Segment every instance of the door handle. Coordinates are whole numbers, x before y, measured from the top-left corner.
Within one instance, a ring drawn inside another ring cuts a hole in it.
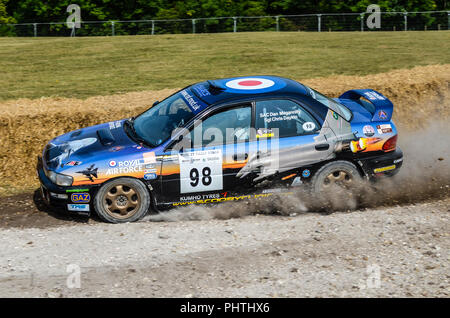
[[[242,155],[234,154],[233,156],[233,160],[235,161],[239,161],[246,160],[248,158],[248,154],[246,152],[244,155],[240,154]]]
[[[315,149],[318,151],[324,151],[329,149],[329,144],[327,143],[323,144],[321,144],[315,145]]]

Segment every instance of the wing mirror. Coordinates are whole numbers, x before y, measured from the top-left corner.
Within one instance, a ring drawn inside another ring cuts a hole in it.
[[[160,103],[159,101],[155,101],[152,106],[153,107]]]

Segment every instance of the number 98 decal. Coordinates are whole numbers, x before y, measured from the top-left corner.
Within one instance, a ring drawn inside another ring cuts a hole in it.
[[[199,192],[206,191],[221,190],[223,187],[222,162],[222,149],[213,149],[215,150],[196,151],[179,154],[180,172],[180,193]]]
[[[211,184],[212,180],[211,175],[211,171],[210,167],[204,167],[202,170],[202,175],[201,181],[204,186],[208,186]],[[200,178],[199,175],[199,171],[196,169],[198,168],[194,168],[190,170],[190,179],[192,180],[191,185],[192,187],[196,187],[199,183]]]

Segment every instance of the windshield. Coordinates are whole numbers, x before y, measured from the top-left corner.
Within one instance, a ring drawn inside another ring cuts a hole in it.
[[[348,108],[334,100],[330,98],[325,96],[313,89],[308,87],[305,84],[305,86],[308,90],[310,94],[313,98],[338,114],[348,121],[350,121],[352,117],[352,113],[351,112]]]
[[[169,97],[151,108],[137,117],[134,121],[134,128],[137,136],[149,144],[156,147],[168,139],[175,128],[182,126],[190,120],[194,115],[190,107],[186,103],[181,94],[183,92],[179,92]]]

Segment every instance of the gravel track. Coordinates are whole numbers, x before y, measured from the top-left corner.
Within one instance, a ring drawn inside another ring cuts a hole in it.
[[[142,222],[130,224],[114,225],[94,222],[64,226],[40,228],[2,228],[0,246],[0,297],[248,297],[448,297],[450,293],[450,197],[439,200],[408,205],[329,214],[306,213],[293,216],[257,215],[234,219],[167,222]],[[80,288],[67,288],[68,274],[67,267],[71,264],[80,265]],[[379,284],[375,281],[379,267]]]

